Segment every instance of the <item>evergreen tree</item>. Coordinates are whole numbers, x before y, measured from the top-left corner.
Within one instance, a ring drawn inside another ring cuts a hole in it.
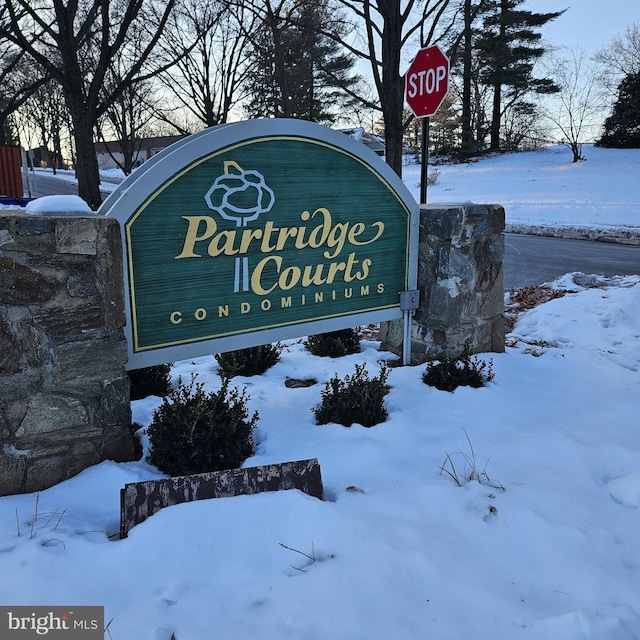
[[[320,33],[320,28],[326,21],[328,10],[327,1],[317,2],[308,0],[297,5],[287,19],[281,19],[268,15],[253,40],[253,62],[246,81],[248,97],[246,109],[248,117],[288,117],[304,119],[330,125],[337,117],[336,106],[349,104],[351,100],[345,90],[353,87],[360,78],[350,74],[354,64],[354,58],[343,51],[336,41]]]
[[[430,147],[433,153],[438,154],[452,153],[456,150],[459,137],[460,127],[460,120],[458,112],[454,105],[455,98],[453,94],[449,94],[445,98],[437,113],[430,118],[429,141]]]
[[[480,140],[473,135],[479,130],[477,121],[474,128],[474,116],[473,102],[474,78],[477,85],[477,53],[474,49],[474,41],[476,37],[475,23],[478,16],[486,6],[487,0],[463,0],[463,29],[460,35],[462,53],[460,62],[462,67],[461,74],[462,79],[461,102],[461,152],[468,155],[478,150]],[[460,44],[456,42],[455,49],[456,53]],[[476,111],[475,119],[479,121],[479,115]]]
[[[564,11],[548,13],[534,13],[519,8],[526,0],[488,0],[485,5],[483,24],[483,31],[477,41],[477,45],[482,63],[481,80],[493,88],[493,98],[490,148],[496,150],[500,149],[500,127],[504,108],[505,96],[511,105],[530,90],[539,93],[551,93],[559,89],[551,79],[539,79],[533,77],[533,65],[546,51],[540,43],[541,35],[537,29],[560,16]],[[506,87],[507,93],[503,97],[503,92]]]
[[[484,105],[488,88],[479,81],[481,62],[476,43],[482,32],[480,21],[489,0],[459,0],[463,18],[459,23],[459,28],[451,31],[447,47],[451,64],[450,78],[452,83],[451,92],[455,92],[458,101],[460,138],[459,142],[461,157],[468,157],[483,149],[486,133],[486,109]]]
[[[604,125],[604,132],[601,139],[597,142],[597,146],[613,148],[640,148],[640,71],[626,76],[619,86],[617,99],[614,105],[612,115],[607,118]]]

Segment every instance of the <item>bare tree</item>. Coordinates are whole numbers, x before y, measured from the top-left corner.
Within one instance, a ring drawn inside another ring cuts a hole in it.
[[[582,152],[582,143],[593,140],[596,128],[602,123],[604,101],[599,86],[601,71],[597,63],[589,62],[584,50],[572,50],[571,58],[557,59],[553,62],[553,75],[561,91],[548,97],[544,115],[554,126],[559,133],[559,142],[569,148],[572,152],[573,162],[583,159]]]
[[[118,167],[128,176],[132,171],[134,162],[149,123],[153,120],[163,98],[157,87],[151,80],[142,80],[127,86],[121,93],[114,93],[114,88],[119,86],[128,70],[130,60],[139,57],[141,44],[145,40],[136,34],[142,25],[135,23],[132,27],[128,45],[118,52],[111,61],[106,75],[104,91],[106,95],[115,94],[110,105],[96,123],[97,134],[104,141],[110,139],[116,141],[114,145],[107,145],[107,150]],[[119,154],[113,152],[114,146],[118,148]]]
[[[6,15],[6,37],[23,51],[28,53],[45,71],[62,86],[66,103],[72,118],[77,158],[76,169],[79,195],[95,210],[101,203],[99,172],[94,144],[94,128],[98,120],[124,91],[133,84],[147,78],[144,67],[152,53],[171,13],[176,0],[167,0],[161,11],[157,13],[151,0],[0,0]],[[131,27],[137,22],[144,27],[137,32],[144,40],[138,56],[130,59],[126,72],[115,86],[107,88],[105,82],[111,61],[128,46]]]
[[[614,95],[622,78],[640,72],[640,23],[634,23],[626,27],[623,35],[614,37],[612,41],[595,54],[594,60],[606,70],[601,79],[605,87]]]
[[[514,151],[530,145],[535,144],[540,137],[539,132],[539,122],[541,118],[541,114],[536,103],[523,99],[512,103],[508,108],[503,111],[501,130],[501,136],[503,140],[503,149],[510,151]]]
[[[352,38],[348,40],[341,39],[342,44],[355,55],[369,63],[383,117],[385,132],[386,161],[398,175],[402,176],[402,142],[404,131],[409,121],[403,118],[404,89],[404,77],[400,70],[403,63],[403,51],[406,58],[412,58],[419,48],[437,43],[451,25],[451,19],[447,23],[447,10],[453,0],[336,0],[337,4],[347,10],[362,27],[362,45]],[[411,53],[406,52],[411,46]]]
[[[108,138],[115,139],[119,154],[112,153],[110,144],[106,148],[117,166],[128,176],[132,171],[137,154],[141,147],[141,140],[146,134],[146,128],[156,115],[154,106],[158,101],[156,88],[150,81],[143,81],[129,87],[117,98],[98,124],[97,128],[99,137],[104,141]]]
[[[64,97],[60,86],[55,80],[48,80],[45,84],[38,88],[20,109],[20,113],[32,129],[38,132],[42,144],[46,150],[47,157],[43,158],[53,170],[54,174],[63,166],[62,133],[68,128],[69,115],[64,102]]]
[[[9,25],[8,14],[5,7],[0,4],[0,144],[16,143],[15,136],[9,125],[11,117],[21,105],[25,103],[35,91],[47,81],[47,77],[31,57],[9,39]]]
[[[226,122],[233,107],[242,97],[240,89],[247,68],[245,52],[249,37],[254,28],[255,14],[245,8],[244,3],[235,4],[220,0],[205,2],[198,0],[183,0],[178,3],[161,40],[161,47],[170,55],[174,52],[180,52],[176,66],[169,72],[160,74],[159,78],[176,101],[178,109],[185,111],[202,125],[207,127]],[[166,114],[164,119],[182,131],[183,127]]]

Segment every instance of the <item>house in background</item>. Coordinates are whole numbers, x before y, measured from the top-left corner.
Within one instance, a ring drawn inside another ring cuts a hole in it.
[[[165,136],[139,139],[133,159],[133,166],[141,164],[165,148],[185,137],[181,135]],[[104,170],[118,168],[118,162],[123,164],[123,155],[117,141],[95,143],[99,169]],[[363,128],[340,129],[342,132],[367,146],[380,156],[384,155],[385,149],[384,138],[376,135],[367,133]]]
[[[383,137],[373,134],[368,133],[362,128],[352,128],[350,129],[341,129],[340,131],[360,142],[364,144],[381,157],[385,152],[385,141]]]
[[[134,166],[141,164],[165,148],[185,137],[181,135],[165,136],[146,138],[138,140],[134,154],[133,161]],[[95,146],[99,169],[101,170],[118,168],[118,163],[124,164],[124,158],[117,141],[101,142],[95,143]]]
[[[31,170],[35,167],[58,169],[64,169],[68,168],[68,164],[64,162],[64,160],[54,152],[49,150],[46,146],[41,146],[26,150],[26,161],[27,165]]]

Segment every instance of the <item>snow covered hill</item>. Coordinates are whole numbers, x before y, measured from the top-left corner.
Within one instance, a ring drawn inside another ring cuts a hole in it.
[[[537,151],[510,153],[484,159],[467,164],[441,165],[430,167],[431,172],[438,171],[437,183],[428,189],[427,198],[429,203],[471,202],[500,204],[506,208],[507,231],[588,239],[608,239],[640,245],[640,149],[625,150],[596,148],[592,145],[583,145],[584,162],[572,163],[570,151],[561,146],[545,148]],[[404,181],[418,199],[420,170],[416,164],[404,168]]]

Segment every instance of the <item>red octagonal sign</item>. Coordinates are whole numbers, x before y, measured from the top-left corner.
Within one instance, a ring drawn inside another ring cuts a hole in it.
[[[419,50],[405,76],[405,99],[409,107],[416,117],[420,118],[432,116],[436,113],[443,101],[448,91],[449,77],[449,60],[439,46],[435,45]]]

